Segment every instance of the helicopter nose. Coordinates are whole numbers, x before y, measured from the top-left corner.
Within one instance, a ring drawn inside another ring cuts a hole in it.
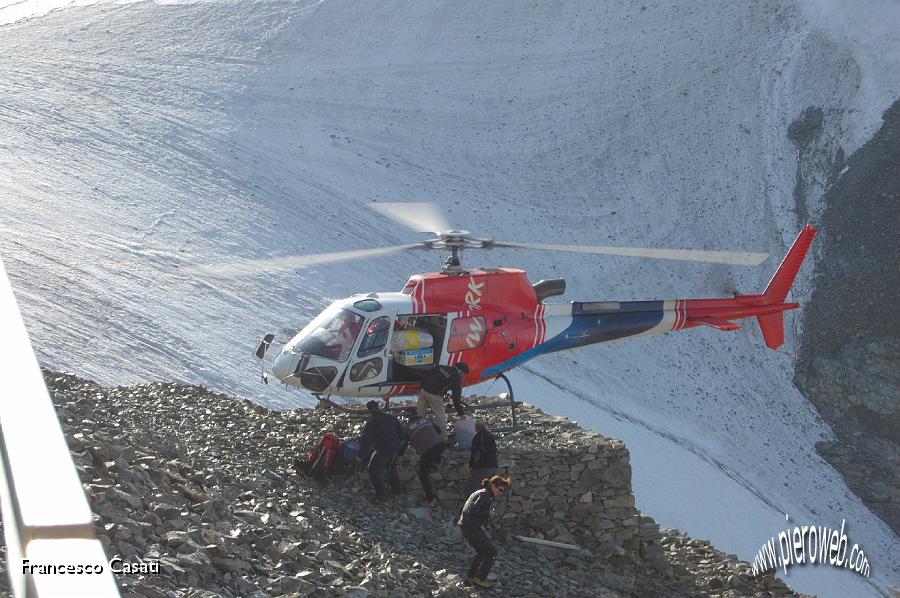
[[[280,381],[282,381],[289,376],[291,372],[291,368],[294,356],[292,352],[286,351],[278,355],[273,362],[272,367],[272,374]]]

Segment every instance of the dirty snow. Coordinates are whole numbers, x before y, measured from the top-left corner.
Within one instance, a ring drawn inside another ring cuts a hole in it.
[[[283,342],[333,298],[370,290],[398,290],[410,273],[435,270],[440,258],[422,253],[228,281],[208,280],[181,273],[197,263],[395,245],[418,239],[363,206],[373,201],[437,201],[456,226],[503,240],[769,251],[773,259],[756,269],[511,251],[465,254],[468,265],[524,267],[533,280],[564,275],[570,284],[564,300],[686,298],[761,290],[799,229],[792,198],[797,153],[786,136],[788,124],[810,105],[826,107],[826,131],[852,152],[878,127],[881,112],[898,94],[900,42],[885,19],[850,15],[836,3],[762,2],[747,6],[709,1],[687,5],[574,2],[524,5],[510,3],[280,2],[103,3],[57,8],[5,1],[0,6],[0,110],[0,248],[42,362],[112,385],[163,379],[200,383],[277,407],[312,403],[309,395],[260,384],[252,348],[267,330]],[[755,323],[730,335],[705,328],[539,358],[511,375],[520,398],[625,440],[633,454],[636,500],[647,513],[750,561],[761,544],[793,522],[834,526],[844,517],[873,564],[871,584],[848,572],[796,566],[786,578],[800,591],[826,596],[873,595],[900,582],[898,537],[866,509],[813,447],[831,434],[790,382],[800,319],[788,316],[788,344],[782,353],[765,350]],[[808,297],[811,263],[802,271],[794,298]],[[895,5],[871,1],[871,11],[889,17]]]

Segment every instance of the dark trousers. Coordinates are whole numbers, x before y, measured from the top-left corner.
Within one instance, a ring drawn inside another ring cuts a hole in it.
[[[396,452],[392,452],[377,450],[373,452],[368,464],[368,472],[377,498],[384,498],[386,494],[385,474],[386,475],[393,491],[397,493],[402,492],[402,488],[396,463]]]
[[[480,579],[486,579],[495,561],[497,551],[495,546],[482,528],[472,528],[462,527],[463,536],[466,540],[476,551],[476,555],[472,562],[467,575],[467,579],[479,578]]]
[[[427,450],[420,458],[418,468],[418,474],[426,495],[426,500],[429,502],[435,499],[436,497],[431,481],[430,474],[433,466],[441,462],[442,455],[446,447],[445,442],[439,442]]]

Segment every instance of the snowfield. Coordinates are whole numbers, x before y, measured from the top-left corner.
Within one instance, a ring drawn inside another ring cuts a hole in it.
[[[523,267],[533,279],[566,277],[565,301],[693,298],[761,291],[801,226],[793,196],[798,157],[786,128],[809,105],[824,109],[824,134],[850,154],[879,128],[881,113],[900,93],[899,6],[886,0],[846,8],[840,2],[674,3],[351,2],[151,2],[146,3],[0,2],[0,182],[0,249],[42,363],[111,385],[168,379],[211,386],[277,408],[313,404],[309,395],[261,382],[252,350],[265,331],[283,343],[333,299],[371,290],[399,290],[410,274],[439,269],[439,255],[422,253],[223,281],[186,273],[199,264],[410,243],[419,238],[364,206],[374,201],[436,201],[456,226],[480,235],[513,241],[768,251],[773,257],[759,269],[506,250],[465,254],[467,265]],[[735,333],[693,330],[542,357],[511,373],[518,397],[628,443],[638,506],[658,520],[751,561],[764,541],[795,524],[839,526],[842,518],[871,561],[872,578],[818,566],[795,566],[785,578],[799,591],[824,596],[877,596],[900,584],[900,539],[856,498],[813,446],[831,433],[791,383],[801,319],[789,314],[785,350],[768,351],[754,322]],[[802,302],[810,293],[814,254],[803,269],[791,297]],[[821,209],[816,200],[808,206],[814,225]]]

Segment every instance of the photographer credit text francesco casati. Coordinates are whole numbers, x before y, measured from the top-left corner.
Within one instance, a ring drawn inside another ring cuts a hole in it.
[[[22,560],[22,575],[83,575],[102,574],[105,570],[105,565],[101,563],[35,563],[26,558]],[[159,562],[156,558],[144,560],[140,559],[125,560],[118,556],[113,556],[106,565],[113,574],[159,574]]]
[[[806,563],[815,564],[829,564],[835,567],[846,568],[865,577],[870,577],[870,568],[867,556],[858,544],[853,544],[848,553],[848,538],[845,532],[846,521],[842,519],[840,530],[821,526],[796,526],[791,529],[779,532],[777,539],[773,537],[760,548],[752,565],[753,575],[760,575],[782,566],[785,576],[789,566]]]

